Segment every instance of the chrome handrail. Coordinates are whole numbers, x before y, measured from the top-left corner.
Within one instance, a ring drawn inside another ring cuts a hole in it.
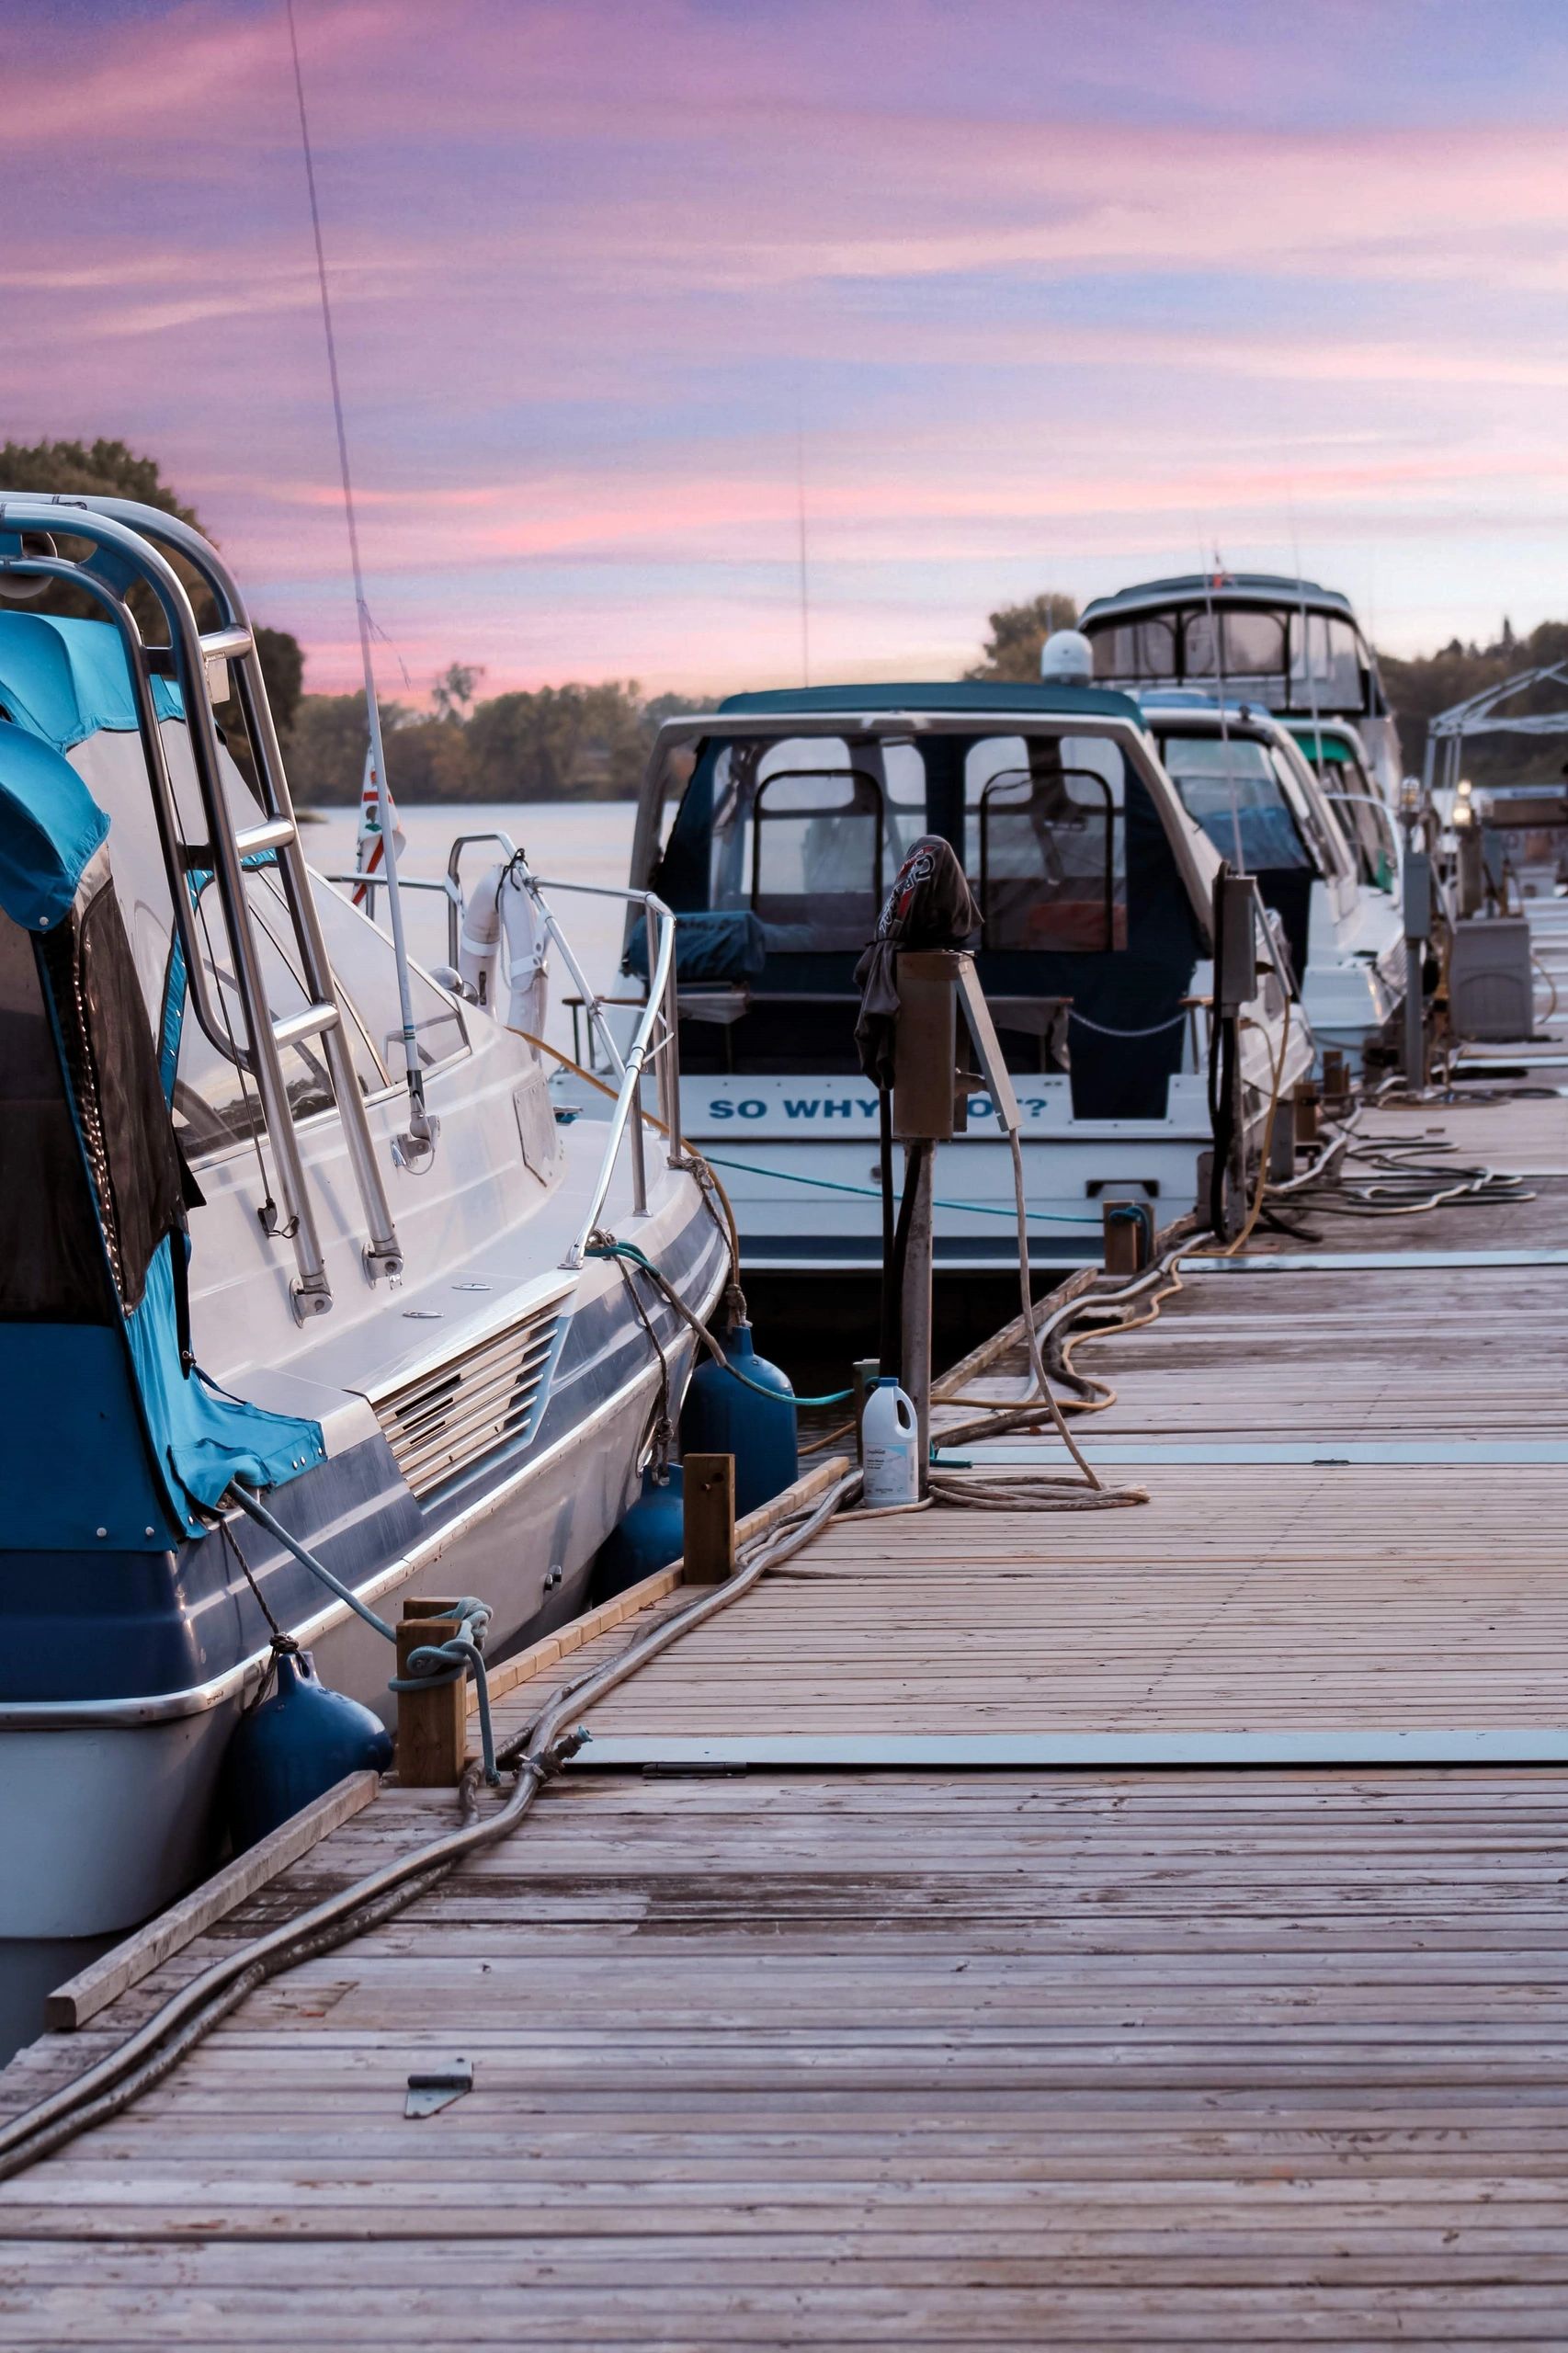
[[[233,686],[254,756],[257,786],[301,960],[305,994],[313,1006],[336,1006],[335,986],[311,892],[249,618],[236,585],[211,546],[190,525],[132,501],[0,494],[0,573],[66,582],[93,595],[119,631],[191,999],[200,1027],[215,1049],[253,1074],[275,1161],[299,1274],[290,1288],[298,1316],[330,1307],[332,1292],[285,1082],[244,889],[244,858],[223,787],[208,658],[233,665]],[[170,676],[177,687],[245,1031],[244,1045],[233,1038],[193,925],[187,885],[189,859],[152,694],[153,676]],[[321,1031],[324,1056],[370,1233],[363,1259],[368,1276],[401,1274],[402,1256],[343,1028],[335,1020]],[[219,628],[203,640],[186,588],[170,559],[176,551],[193,567],[217,606]],[[165,647],[146,646],[126,598],[138,580],[152,592],[169,635]],[[28,551],[25,533],[87,540],[92,553],[80,563]]]
[[[630,1127],[634,1214],[647,1215],[647,1180],[641,1086],[645,1072],[653,1067],[658,1085],[661,1119],[666,1130],[666,1164],[678,1167],[684,1160],[680,1126],[678,1043],[675,950],[676,921],[674,912],[652,892],[585,884],[536,876],[519,859],[519,878],[532,897],[590,1007],[590,1017],[600,1020],[597,997],[590,992],[543,894],[546,890],[608,898],[641,908],[651,937],[648,990],[643,1010],[624,1059],[615,1053],[622,1075],[609,1123],[609,1138],[583,1227],[562,1263],[566,1267],[580,1267],[599,1220],[623,1142]]]
[[[364,889],[369,893],[388,886],[389,878],[383,873],[356,871],[324,873],[322,879],[338,888]],[[420,891],[441,895],[449,901],[449,922],[453,904],[450,888],[445,878],[422,878],[406,876],[399,870],[398,885],[400,890]],[[449,961],[456,965],[455,951]],[[456,904],[460,912],[460,899]]]
[[[597,1230],[628,1131],[631,1136],[633,1211],[639,1217],[648,1214],[648,1185],[641,1083],[651,1069],[658,1084],[659,1117],[666,1131],[666,1164],[675,1168],[685,1165],[680,1121],[678,1027],[675,953],[676,917],[653,892],[537,876],[505,833],[488,832],[457,836],[450,848],[446,876],[439,881],[399,875],[403,886],[441,891],[448,896],[449,939],[455,942],[464,905],[460,871],[462,848],[483,840],[499,845],[518,886],[528,894],[579,991],[593,1030],[599,1037],[619,1077],[606,1148],[582,1226],[561,1265],[571,1271],[581,1267]],[[604,898],[641,909],[651,939],[647,995],[630,1046],[622,1057],[603,1016],[603,999],[592,989],[548,900],[546,891]],[[358,875],[343,879],[374,883],[377,878]]]

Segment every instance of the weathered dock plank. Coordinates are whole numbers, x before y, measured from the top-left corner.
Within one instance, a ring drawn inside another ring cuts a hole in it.
[[[7,2347],[489,2343],[673,2347],[1562,2344],[1568,2301],[1568,1768],[1467,1764],[1291,1770],[818,1770],[681,1778],[568,1768],[517,1832],[373,1931],[262,1986],[137,2104],[0,2188],[0,2338]],[[1220,1272],[1195,1262],[1154,1324],[1080,1346],[1074,1362],[1118,1392],[1078,1428],[1151,1503],[1101,1515],[927,1513],[831,1526],[783,1569],[647,1665],[590,1716],[601,1741],[767,1734],[1045,1733],[1565,1730],[1568,1280],[1562,1267],[1399,1266]],[[392,1790],[71,2036],[44,2037],[0,2081],[11,2104],[66,2077],[219,1952],[426,1836],[453,1802]],[[1568,1232],[1568,1174],[1519,1199],[1377,1222],[1311,1211],[1331,1251],[1528,1249]],[[1568,1097],[1378,1108],[1378,1131],[1426,1133],[1497,1168],[1564,1161]],[[505,1733],[688,1597],[676,1587],[558,1654],[517,1661],[495,1711]],[[407,2075],[462,2054],[474,2089],[429,2120],[403,2116]],[[1004,1358],[976,1385],[1003,1393],[1019,1368]],[[970,1457],[1012,1468],[1004,1443]]]

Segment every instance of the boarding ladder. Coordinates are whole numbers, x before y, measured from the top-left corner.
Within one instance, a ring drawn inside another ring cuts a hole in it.
[[[292,1243],[297,1268],[290,1289],[299,1321],[330,1309],[332,1291],[282,1067],[283,1051],[303,1040],[318,1038],[362,1205],[367,1232],[362,1256],[369,1279],[400,1275],[402,1256],[345,1029],[343,1015],[318,917],[250,622],[240,591],[216,551],[197,530],[160,510],[127,500],[0,494],[0,574],[60,580],[91,595],[118,627],[125,653],[192,1006],[209,1042],[254,1080],[276,1166],[283,1216],[275,1230]],[[267,854],[275,860],[308,1003],[287,1018],[274,1018],[268,1005],[256,926],[243,881],[246,864]],[[236,826],[223,789],[211,682],[228,665],[251,745],[262,811],[261,822]],[[180,689],[207,841],[187,840],[158,723],[152,681],[170,678]],[[195,873],[212,874],[242,1017],[238,1035],[203,955],[188,878]],[[138,582],[152,591],[167,626],[167,644],[147,645],[128,597]],[[214,600],[218,627],[203,634],[170,551],[192,567]],[[89,554],[76,562],[59,553],[56,537],[89,542]]]

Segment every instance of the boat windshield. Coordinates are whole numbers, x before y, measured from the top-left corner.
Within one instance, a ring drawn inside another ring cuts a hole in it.
[[[1161,742],[1162,758],[1185,805],[1220,852],[1241,870],[1256,873],[1266,870],[1311,869],[1313,864],[1269,745],[1254,738],[1171,734]]]
[[[1125,776],[1120,750],[1104,738],[992,738],[971,746],[966,759],[966,864],[983,916],[983,943],[987,949],[1070,950],[1102,953],[1126,946]]]
[[[1187,603],[1131,621],[1085,625],[1094,649],[1095,677],[1101,683],[1131,688],[1187,682],[1248,697],[1273,712],[1347,716],[1378,709],[1371,689],[1370,659],[1353,620],[1294,607],[1228,606]]]
[[[716,911],[749,911],[763,926],[770,950],[860,950],[873,933],[883,896],[905,851],[926,825],[925,772],[914,744],[816,736],[790,739],[735,738],[714,746],[711,774],[712,817],[708,856],[708,906]]]
[[[1194,908],[1156,791],[1111,731],[1076,733],[997,722],[915,726],[909,733],[710,735],[701,741],[649,882],[680,917],[677,948],[683,1074],[855,1072],[856,959],[869,942],[898,864],[919,835],[938,835],[960,854],[982,921],[971,946],[1009,1070],[1069,1076],[1074,1110],[1084,1117],[1164,1118],[1168,1079],[1183,1059],[1186,1003],[1202,946]],[[665,779],[649,786],[668,805]],[[639,971],[634,938],[627,970]]]
[[[1301,738],[1303,754],[1314,767],[1324,792],[1355,855],[1360,882],[1385,891],[1392,890],[1398,865],[1392,817],[1352,743],[1341,735],[1326,734]]]
[[[983,914],[985,946],[1105,951],[1126,944],[1125,770],[1121,750],[1107,738],[994,735],[865,741],[843,737],[732,739],[710,747],[711,806],[704,906],[755,916],[767,954],[860,950],[871,937],[892,878],[914,839],[928,830],[960,842],[971,889]],[[698,880],[690,852],[699,816],[677,817],[661,872],[669,890],[681,871]]]

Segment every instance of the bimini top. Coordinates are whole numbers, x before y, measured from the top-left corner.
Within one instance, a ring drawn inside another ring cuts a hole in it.
[[[130,675],[119,632],[111,623],[0,608],[0,713],[63,754],[99,731],[132,732],[137,723]],[[184,717],[179,689],[166,678],[153,679],[153,707],[160,720]]]
[[[719,715],[821,715],[903,711],[963,714],[1008,713],[1020,716],[1075,716],[1120,719],[1142,725],[1138,706],[1127,696],[1112,689],[997,681],[960,681],[829,686],[736,694],[718,704]]]
[[[1275,607],[1285,603],[1355,620],[1350,599],[1314,582],[1285,575],[1244,573],[1240,574],[1179,575],[1131,585],[1109,596],[1093,600],[1080,615],[1080,628],[1140,612],[1190,602],[1218,606],[1254,605]]]

